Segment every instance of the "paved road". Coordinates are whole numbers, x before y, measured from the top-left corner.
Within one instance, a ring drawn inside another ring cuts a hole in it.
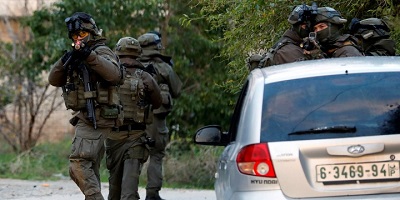
[[[82,200],[85,198],[72,180],[48,181],[32,181],[9,179],[0,179],[0,199],[3,200]],[[213,190],[196,190],[178,189],[164,188],[160,191],[160,195],[164,198],[168,200],[215,200],[216,198]],[[108,183],[102,183],[102,192],[104,197],[107,197],[108,193]],[[145,189],[140,187],[139,192],[142,200],[145,198]]]

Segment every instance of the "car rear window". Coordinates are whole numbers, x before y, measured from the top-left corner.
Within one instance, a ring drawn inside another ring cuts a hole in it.
[[[399,133],[400,127],[400,73],[396,72],[385,72],[383,73],[369,73],[349,74],[315,77],[291,80],[267,84],[265,85],[264,94],[261,133],[261,142],[284,141],[353,137],[378,135],[395,134]]]

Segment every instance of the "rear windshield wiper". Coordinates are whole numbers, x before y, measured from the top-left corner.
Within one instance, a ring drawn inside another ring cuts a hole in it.
[[[297,131],[287,134],[290,135],[299,135],[308,134],[327,133],[352,133],[356,132],[356,127],[342,126],[333,126],[329,127],[322,127],[314,128],[307,130]]]

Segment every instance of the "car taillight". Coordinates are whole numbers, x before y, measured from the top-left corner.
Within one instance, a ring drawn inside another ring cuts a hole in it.
[[[276,178],[274,169],[270,155],[267,143],[261,143],[259,144],[254,144],[243,147],[238,154],[236,160],[238,168],[241,173],[250,175],[267,177]]]

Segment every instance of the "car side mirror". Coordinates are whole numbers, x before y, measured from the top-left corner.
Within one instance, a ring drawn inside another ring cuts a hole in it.
[[[229,142],[227,139],[228,133],[222,131],[222,130],[221,126],[217,125],[210,125],[201,128],[197,130],[195,135],[194,138],[194,143],[196,144],[205,145],[222,146],[226,146]]]

